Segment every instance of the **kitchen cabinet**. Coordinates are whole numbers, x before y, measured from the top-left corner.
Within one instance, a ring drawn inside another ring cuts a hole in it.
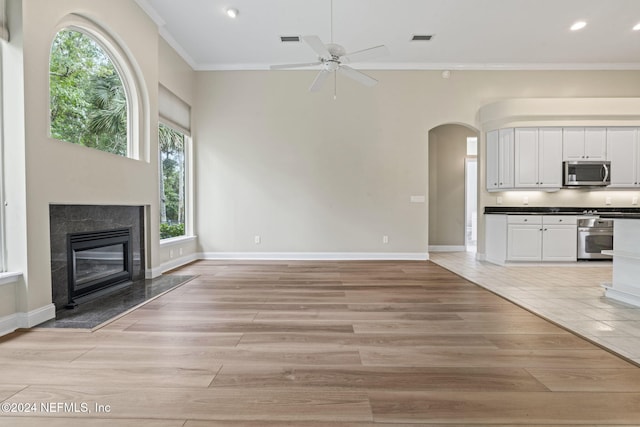
[[[503,129],[487,132],[486,143],[486,187],[488,191],[493,191],[512,188],[514,187],[514,166],[513,162],[514,150],[514,129],[510,128],[508,129]]]
[[[514,150],[515,158],[514,173],[515,177],[513,185],[517,188],[560,188],[562,184],[562,128],[516,128],[514,134]]]
[[[563,128],[563,161],[602,161],[606,160],[607,146],[607,129],[603,127],[595,127],[577,128]]]
[[[510,215],[507,219],[507,261],[577,261],[577,217],[571,216]]]
[[[611,182],[610,187],[640,187],[640,142],[637,128],[627,128],[607,128],[607,155],[608,159],[611,163]]]

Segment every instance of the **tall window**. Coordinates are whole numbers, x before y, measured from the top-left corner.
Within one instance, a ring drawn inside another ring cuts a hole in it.
[[[183,236],[185,235],[186,195],[186,147],[187,137],[181,132],[161,123],[159,129],[160,163],[161,173],[160,192],[161,196],[160,211],[161,218],[160,229],[160,235],[161,239]]]
[[[82,32],[66,29],[59,32],[53,41],[50,56],[50,133],[53,138],[124,156],[129,155],[128,142],[128,105],[125,88],[117,69],[109,56],[96,40]]]

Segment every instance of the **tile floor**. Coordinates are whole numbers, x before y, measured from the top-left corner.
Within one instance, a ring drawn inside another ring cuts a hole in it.
[[[640,308],[611,300],[605,297],[601,284],[611,282],[612,272],[611,263],[580,263],[568,265],[533,265],[498,266],[488,262],[476,260],[474,252],[458,252],[436,253],[431,252],[430,257],[431,261],[587,339],[637,363],[640,364]]]

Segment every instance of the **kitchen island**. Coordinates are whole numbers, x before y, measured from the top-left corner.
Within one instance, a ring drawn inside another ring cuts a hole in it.
[[[614,300],[640,307],[640,214],[605,214],[600,217],[605,218],[614,219],[614,238],[613,249],[610,253],[613,255],[613,267],[612,280],[611,284],[604,285],[605,289],[605,296]]]

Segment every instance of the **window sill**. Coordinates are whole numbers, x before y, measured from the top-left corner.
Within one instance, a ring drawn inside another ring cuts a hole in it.
[[[10,284],[16,282],[22,277],[22,273],[20,272],[3,272],[1,273],[0,274],[0,286],[7,284]]]
[[[178,236],[180,237],[176,237],[164,239],[160,240],[160,247],[170,246],[187,243],[194,241],[196,241],[197,237],[198,236]]]

